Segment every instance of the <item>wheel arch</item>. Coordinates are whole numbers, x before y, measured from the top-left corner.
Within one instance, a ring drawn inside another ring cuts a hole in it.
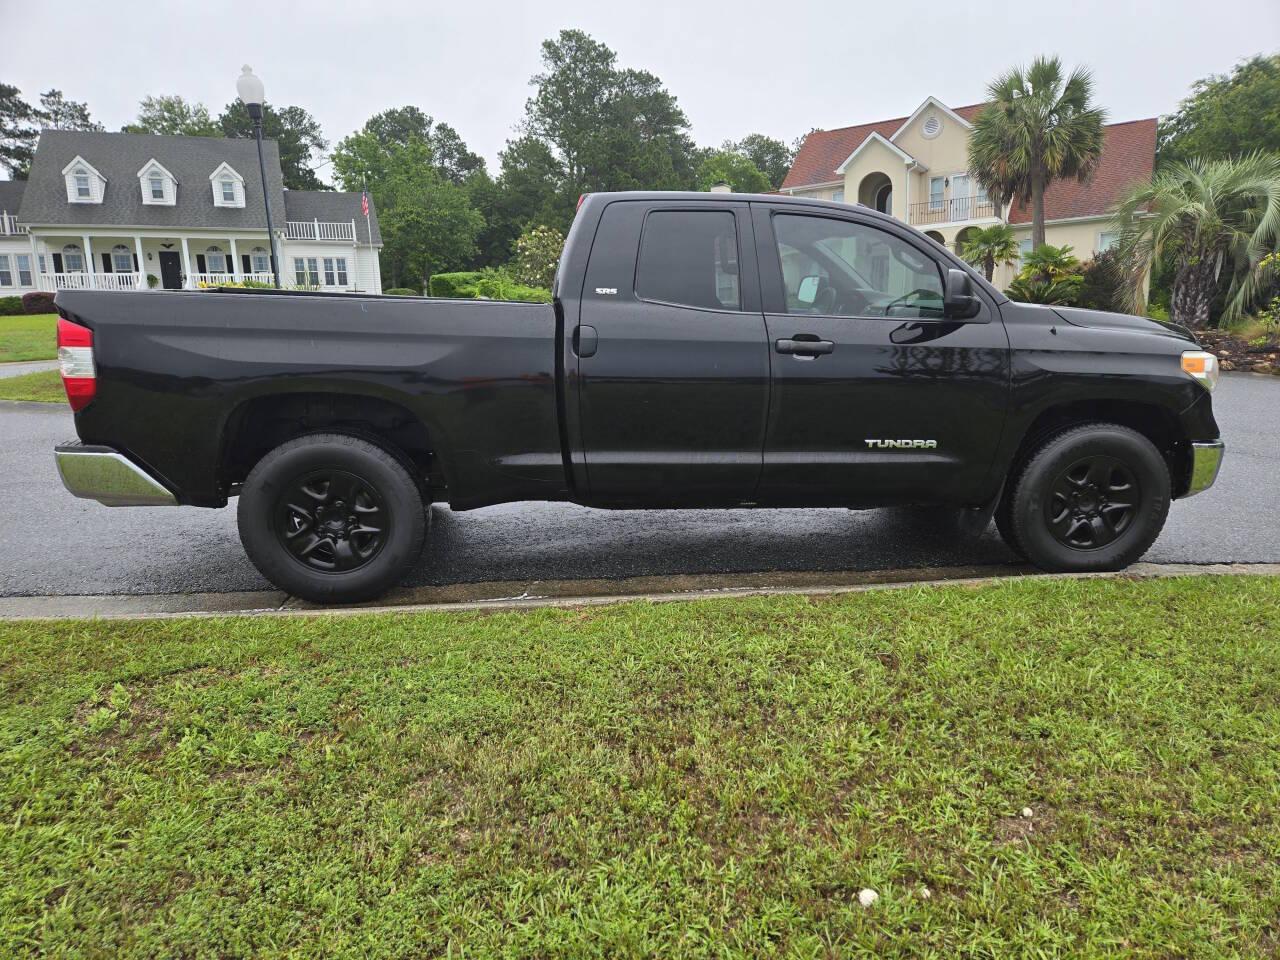
[[[232,491],[266,453],[288,440],[314,433],[331,432],[347,433],[375,443],[400,459],[422,485],[425,496],[440,500],[447,489],[451,470],[441,452],[438,432],[405,405],[389,398],[356,391],[302,390],[264,394],[243,399],[226,416],[221,432],[217,465],[218,484],[225,491]]]
[[[1006,477],[1015,472],[1022,463],[1049,438],[1073,426],[1088,423],[1114,423],[1134,430],[1150,440],[1168,464],[1174,499],[1186,493],[1190,482],[1191,446],[1178,416],[1162,405],[1130,400],[1102,398],[1087,398],[1055,404],[1044,409],[1028,424],[1004,471]]]

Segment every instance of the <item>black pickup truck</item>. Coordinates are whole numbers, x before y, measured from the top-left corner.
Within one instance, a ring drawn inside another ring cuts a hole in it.
[[[1008,545],[1046,570],[1103,570],[1124,567],[1145,552],[1160,532],[1172,500],[1199,492],[1214,482],[1224,449],[1209,400],[1218,365],[1186,329],[1135,316],[1013,303],[952,253],[901,222],[862,207],[773,196],[621,192],[585,196],[568,237],[550,305],[291,292],[59,293],[59,357],[80,440],[55,449],[61,476],[71,493],[110,505],[184,504],[219,508],[238,495],[238,525],[248,557],[278,587],[307,600],[341,602],[373,598],[403,577],[423,548],[432,501],[460,510],[519,500],[565,500],[603,508],[955,506],[975,530],[994,520]]]

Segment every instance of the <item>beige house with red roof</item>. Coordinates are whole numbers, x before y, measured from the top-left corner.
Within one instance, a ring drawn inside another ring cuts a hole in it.
[[[809,134],[779,192],[865,205],[892,215],[920,229],[936,241],[955,249],[970,230],[1004,222],[1012,226],[1024,251],[1030,249],[1030,207],[997,204],[984,194],[968,167],[968,140],[973,120],[985,104],[952,108],[930,96],[909,116]],[[1109,214],[1127,187],[1152,175],[1156,140],[1156,118],[1106,125],[1103,152],[1096,173],[1084,185],[1074,179],[1054,181],[1045,194],[1046,242],[1056,245],[1069,244],[1082,261],[1108,247],[1114,236],[1108,226]],[[995,284],[1002,287],[1014,277],[1015,267],[996,269]]]

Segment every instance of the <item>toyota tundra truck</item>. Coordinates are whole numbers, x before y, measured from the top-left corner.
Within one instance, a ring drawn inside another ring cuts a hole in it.
[[[288,593],[315,602],[355,602],[375,597],[404,578],[425,545],[432,502],[461,511],[509,501],[566,501],[606,509],[951,506],[978,532],[993,520],[1011,549],[1047,571],[1123,569],[1152,546],[1173,502],[1212,485],[1225,449],[1210,405],[1218,363],[1185,328],[1137,316],[1012,302],[951,252],[898,220],[859,206],[780,196],[636,192],[589,194],[580,203],[556,273],[552,304],[304,292],[62,292],[57,295],[59,359],[79,439],[55,448],[58,469],[69,492],[111,506],[178,504],[217,508],[238,496],[238,529],[247,555],[267,579]]]

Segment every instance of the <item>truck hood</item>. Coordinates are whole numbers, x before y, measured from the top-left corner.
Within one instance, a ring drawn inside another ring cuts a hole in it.
[[[1179,324],[1145,317],[1079,308],[1055,306],[1051,309],[1065,321],[1075,326],[1099,329],[1120,329],[1185,340],[1193,344],[1197,342],[1191,330]]]

